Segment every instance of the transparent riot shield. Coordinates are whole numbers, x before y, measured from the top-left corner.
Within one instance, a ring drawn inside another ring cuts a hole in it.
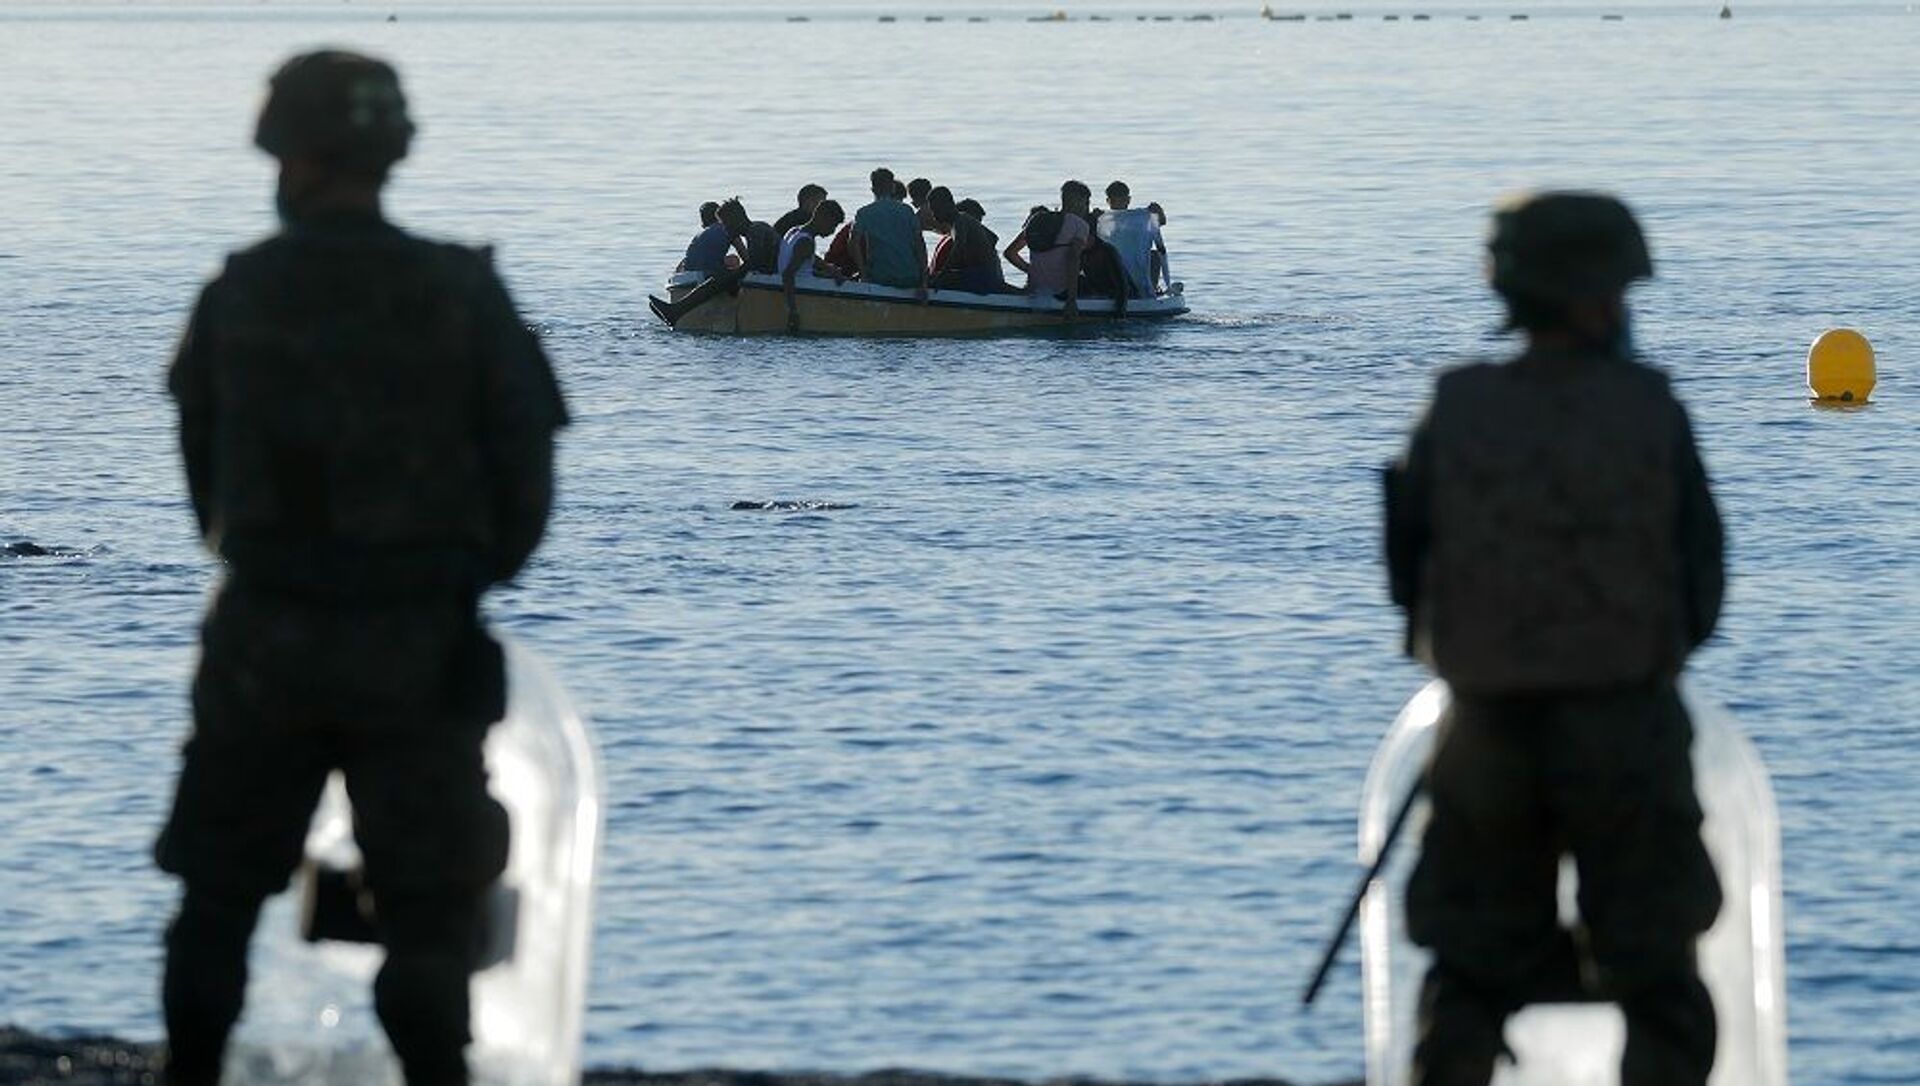
[[[1700,969],[1715,1003],[1719,1039],[1711,1086],[1787,1086],[1784,966],[1777,816],[1768,777],[1754,749],[1723,711],[1682,692],[1696,733],[1691,757],[1704,814],[1703,837],[1723,886],[1724,905],[1714,926],[1698,943]],[[1406,938],[1403,894],[1427,816],[1424,797],[1416,805],[1389,865],[1367,890],[1361,916],[1368,1086],[1404,1086],[1410,1079],[1418,993],[1430,956]],[[1493,1086],[1618,1086],[1625,1020],[1612,1004],[1542,1004],[1526,1008],[1508,1022],[1505,1041],[1517,1060],[1500,1064]],[[1360,829],[1360,860],[1372,864],[1397,808],[1426,765],[1448,694],[1446,684],[1435,680],[1408,702],[1375,755],[1365,786]],[[1570,860],[1562,866],[1560,894],[1562,917],[1571,920],[1577,879]]]
[[[587,728],[553,673],[531,652],[505,639],[509,701],[506,717],[490,730],[485,747],[491,791],[510,813],[511,833],[507,871],[490,896],[482,967],[471,981],[473,1045],[467,1050],[475,1082],[489,1086],[565,1086],[578,1082],[594,874],[602,818],[596,757]],[[345,787],[336,773],[316,814],[307,842],[308,864],[290,888],[267,903],[252,945],[246,1006],[230,1047],[223,1080],[229,1086],[398,1086],[403,1080],[372,1007],[371,986],[383,955],[377,944],[329,939],[309,941],[303,934],[326,872],[351,872],[359,867]]]

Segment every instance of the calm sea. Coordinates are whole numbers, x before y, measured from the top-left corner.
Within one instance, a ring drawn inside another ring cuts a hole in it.
[[[1626,194],[1647,221],[1661,275],[1638,293],[1639,339],[1690,402],[1732,533],[1734,581],[1723,635],[1696,659],[1695,686],[1732,706],[1773,768],[1784,822],[1793,1059],[1800,1082],[1860,1085],[1920,1079],[1920,571],[1920,395],[1919,16],[1904,6],[1710,4],[1444,4],[1294,5],[1351,22],[1262,23],[1251,5],[1070,6],[1114,21],[1027,25],[1054,5],[437,6],[0,5],[0,538],[78,549],[79,557],[0,560],[0,1021],[155,1037],[157,936],[173,894],[145,853],[169,795],[199,612],[215,571],[192,535],[160,376],[198,282],[269,225],[270,166],[247,142],[265,73],[294,47],[344,42],[399,61],[424,131],[391,193],[395,217],[429,233],[492,244],[529,320],[539,323],[579,419],[563,440],[563,505],[534,568],[488,605],[497,623],[555,660],[598,725],[611,795],[587,1056],[594,1063],[1120,1075],[1171,1081],[1274,1073],[1319,1082],[1360,1071],[1358,975],[1350,966],[1310,1017],[1294,1001],[1353,876],[1354,808],[1372,746],[1422,675],[1402,658],[1378,560],[1375,478],[1442,364],[1501,347],[1476,248],[1488,203],[1523,184],[1603,186]],[[669,335],[642,305],[691,234],[698,202],[737,193],[769,220],[810,180],[852,203],[878,163],[981,199],[1002,236],[1070,175],[1160,201],[1194,315],[1170,327],[988,342],[726,341]],[[1807,342],[1834,325],[1860,327],[1881,350],[1883,392],[1866,411],[1810,409],[1799,372]],[[837,502],[833,512],[732,512],[736,500]],[[1140,22],[1134,15],[1205,11],[1217,22]]]

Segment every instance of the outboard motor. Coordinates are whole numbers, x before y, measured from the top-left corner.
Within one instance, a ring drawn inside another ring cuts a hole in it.
[[[490,730],[484,747],[492,794],[506,807],[512,826],[507,869],[490,896],[472,987],[470,1065],[475,1083],[487,1086],[569,1086],[580,1081],[580,1051],[592,913],[592,890],[602,819],[597,759],[586,726],[553,673],[531,652],[505,638],[509,703],[506,717]],[[352,814],[343,782],[334,775],[308,833],[306,864],[291,888],[266,904],[253,945],[245,1012],[230,1042],[223,1082],[237,1086],[401,1086],[402,1077],[373,1008],[371,986],[384,954],[375,941],[358,880],[360,858],[352,837]]]
[[[1721,881],[1724,905],[1713,927],[1698,943],[1698,966],[1713,999],[1719,1027],[1712,1086],[1787,1086],[1787,1060],[1783,936],[1777,816],[1768,777],[1755,751],[1726,713],[1682,692],[1695,730],[1692,752],[1696,790],[1704,812],[1703,839]],[[1361,911],[1367,1086],[1404,1086],[1410,1079],[1419,989],[1431,957],[1405,936],[1404,890],[1417,848],[1403,848],[1369,888]],[[1499,1063],[1492,1086],[1619,1086],[1625,1019],[1610,1003],[1544,1003],[1527,1007],[1507,1021],[1506,1042],[1515,1059]],[[1395,812],[1424,770],[1448,696],[1446,683],[1434,680],[1405,706],[1379,749],[1367,776],[1361,816],[1361,862],[1371,865],[1386,837]],[[1563,859],[1559,893],[1563,923],[1573,921],[1577,877],[1570,859]],[[1406,829],[1410,844],[1417,842],[1426,818],[1424,797],[1417,801]]]

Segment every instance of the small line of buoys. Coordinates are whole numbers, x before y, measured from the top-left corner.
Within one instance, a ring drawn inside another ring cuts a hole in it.
[[[1807,383],[1813,402],[1826,405],[1854,405],[1867,403],[1877,383],[1876,360],[1872,346],[1862,334],[1850,327],[1828,330],[1818,336],[1809,349],[1806,366]]]
[[[787,16],[786,22],[791,23],[805,23],[810,22],[810,17],[802,15]]]
[[[1289,23],[1353,21],[1354,15],[1347,13],[1322,13],[1310,15],[1306,13],[1278,13],[1269,7],[1262,9],[1259,17],[1264,21]],[[1383,22],[1399,22],[1406,21],[1426,23],[1435,22],[1435,17],[1428,13],[1418,13],[1407,15],[1396,13],[1387,13],[1380,17]],[[1606,13],[1599,16],[1602,22],[1623,22],[1627,16],[1619,13]],[[1531,21],[1531,15],[1526,13],[1513,13],[1508,16],[1509,21],[1516,22]],[[1464,21],[1477,22],[1483,21],[1484,16],[1480,14],[1463,14]],[[1213,21],[1213,16],[1191,16],[1188,21]],[[1154,21],[1171,21],[1169,16],[1153,16]],[[1135,16],[1140,21],[1147,21],[1150,16]]]
[[[1299,12],[1276,13],[1270,6],[1264,6],[1258,15],[1263,21],[1292,23],[1321,22],[1352,22],[1357,18],[1353,13],[1345,12],[1311,14]],[[1220,17],[1209,13],[1196,13],[1182,18],[1168,14],[1138,14],[1133,17],[1138,22],[1170,23],[1178,21],[1209,23],[1220,21]],[[1062,23],[1076,21],[1063,9],[1057,9],[1050,13],[1026,17],[1028,23]],[[1434,22],[1434,15],[1427,13],[1401,14],[1389,13],[1380,16],[1383,22]],[[1111,15],[1093,14],[1084,17],[1084,21],[1092,23],[1108,23],[1116,21]],[[1627,17],[1620,13],[1603,13],[1598,17],[1605,22],[1623,22]],[[1511,13],[1507,17],[1510,22],[1531,21],[1531,15],[1526,13]],[[927,23],[945,23],[949,17],[941,15],[925,15],[922,20]],[[786,16],[787,23],[808,23],[811,18],[802,14]],[[896,23],[900,21],[898,15],[886,14],[876,17],[879,23]],[[988,23],[991,19],[980,15],[965,16],[967,23]],[[1469,13],[1462,16],[1467,22],[1483,22],[1484,15]],[[1729,6],[1722,8],[1720,18],[1732,18]],[[397,15],[390,15],[386,21],[397,22]]]

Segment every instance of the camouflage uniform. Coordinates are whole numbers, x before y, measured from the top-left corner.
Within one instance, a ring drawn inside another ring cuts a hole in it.
[[[1714,1059],[1714,1009],[1694,966],[1693,944],[1719,911],[1720,887],[1702,843],[1689,754],[1692,728],[1674,686],[1686,655],[1714,629],[1723,590],[1721,527],[1684,411],[1658,371],[1597,351],[1530,352],[1506,364],[1470,366],[1444,374],[1406,455],[1388,474],[1388,550],[1394,600],[1409,611],[1409,649],[1449,682],[1454,697],[1425,778],[1433,810],[1406,899],[1410,935],[1436,959],[1423,988],[1414,1081],[1425,1086],[1485,1086],[1501,1053],[1504,1020],[1528,1002],[1600,998],[1618,1002],[1628,1022],[1625,1086],[1704,1084]],[[1560,855],[1572,854],[1579,874],[1580,931],[1560,928],[1556,890]]]
[[[203,535],[228,568],[203,629],[203,654],[193,689],[194,723],[170,818],[156,848],[158,863],[186,883],[181,912],[170,929],[164,991],[174,1082],[212,1081],[244,991],[246,948],[262,901],[288,884],[327,775],[344,773],[386,960],[375,986],[376,1006],[412,1083],[464,1081],[468,983],[481,895],[505,868],[506,814],[488,794],[480,744],[505,707],[504,661],[477,614],[480,593],[519,570],[539,540],[551,503],[552,434],[567,418],[548,363],[482,252],[415,239],[368,211],[297,216],[281,234],[235,256],[203,293],[170,373],[192,501]]]

